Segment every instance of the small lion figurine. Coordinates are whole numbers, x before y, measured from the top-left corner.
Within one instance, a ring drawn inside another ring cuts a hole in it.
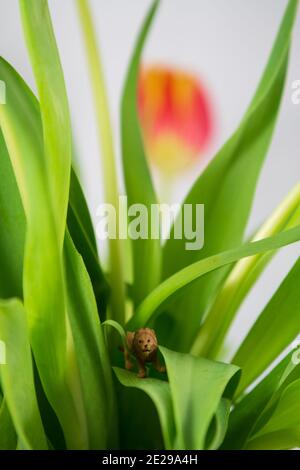
[[[156,335],[154,330],[149,328],[142,328],[134,332],[127,332],[126,336],[127,344],[127,348],[123,349],[125,361],[125,367],[128,371],[134,367],[130,357],[131,354],[135,356],[137,360],[139,368],[137,376],[140,378],[144,378],[147,376],[146,363],[153,363],[156,370],[162,373],[166,371],[166,368],[159,363],[158,354],[158,344]]]

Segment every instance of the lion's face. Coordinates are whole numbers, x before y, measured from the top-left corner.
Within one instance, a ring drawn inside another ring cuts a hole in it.
[[[148,357],[151,353],[157,349],[157,339],[155,333],[152,329],[146,328],[142,329],[140,329],[135,333],[134,340],[134,346],[136,351],[140,353],[140,355],[144,357]]]

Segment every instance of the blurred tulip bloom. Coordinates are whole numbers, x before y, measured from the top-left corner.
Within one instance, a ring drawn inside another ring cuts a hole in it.
[[[162,171],[169,173],[176,173],[196,163],[203,153],[212,136],[212,117],[210,101],[205,90],[197,78],[183,71],[179,71],[161,66],[156,66],[143,69],[140,74],[138,93],[138,109],[146,150],[149,157]]]

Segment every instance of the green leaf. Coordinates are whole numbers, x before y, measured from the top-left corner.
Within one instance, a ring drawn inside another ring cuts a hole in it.
[[[87,243],[94,252],[97,258],[97,244],[92,221],[91,217],[86,200],[76,172],[72,167],[71,172],[70,188],[69,203],[69,210],[73,212],[81,231],[83,232],[82,237],[84,237]],[[74,235],[75,233],[75,227],[74,229]]]
[[[218,407],[223,394],[228,398],[232,395],[239,375],[239,370],[236,366],[210,361],[206,359],[176,352],[160,347],[162,353],[166,363],[174,412],[176,428],[176,444],[178,449],[190,450],[203,449],[205,445],[205,439],[211,420],[218,411]]]
[[[236,404],[234,409],[230,415],[228,431],[224,442],[221,448],[228,449],[241,449],[245,447],[247,441],[253,433],[258,431],[269,417],[272,412],[272,408],[280,396],[282,392],[289,384],[300,377],[300,367],[292,360],[294,351],[292,351],[283,358],[279,364],[275,367],[260,381],[256,387],[247,394]]]
[[[256,379],[297,336],[300,330],[300,317],[294,313],[300,311],[300,292],[299,288],[300,278],[300,257],[256,321],[231,361],[241,367],[243,371],[243,375],[239,385],[238,394],[242,391]]]
[[[73,398],[66,382],[66,325],[64,289],[61,250],[49,190],[42,138],[43,134],[38,105],[25,83],[4,60],[0,58],[0,77],[6,84],[8,99],[6,105],[0,105],[0,123],[9,153],[24,208],[27,223],[23,278],[24,301],[27,314],[32,348],[45,392],[62,425],[69,447],[84,447],[80,434],[80,426]],[[45,341],[48,336],[51,340]]]
[[[143,391],[151,398],[156,407],[159,417],[164,440],[165,448],[169,450],[174,448],[175,429],[173,411],[169,385],[167,382],[153,378],[141,379],[139,378],[133,373],[120,368],[114,367],[114,371],[121,384],[127,387],[133,387]],[[142,431],[147,433],[147,429]]]
[[[1,258],[0,269],[0,298],[7,298],[15,296],[22,297],[22,282],[23,262],[25,231],[25,219],[20,196],[3,136],[0,127],[0,218],[2,226],[6,228],[0,231],[0,254]]]
[[[300,438],[300,426],[292,428],[288,428],[263,435],[257,438],[250,441],[247,445],[246,450],[289,450],[299,446]]]
[[[128,329],[136,329],[144,326],[157,315],[162,304],[171,298],[171,296],[200,277],[210,272],[237,261],[242,258],[277,249],[283,246],[299,241],[300,237],[300,225],[294,228],[268,238],[256,242],[248,243],[240,247],[212,256],[188,266],[175,274],[158,286],[144,301],[140,306],[135,314],[129,321],[127,325]],[[190,320],[186,318],[186,326]],[[183,307],[184,316],[185,319],[185,309]]]
[[[0,216],[6,228],[0,232],[1,269],[0,274],[0,294],[2,298],[8,298],[14,296],[22,297],[22,274],[26,223],[21,200],[4,139],[0,129],[0,177],[1,181],[0,194]],[[68,226],[77,248],[82,255],[92,280],[99,307],[104,315],[105,310],[108,287],[99,263],[94,232],[86,202],[76,174],[72,170],[71,177],[70,196],[68,220]],[[33,126],[33,132],[37,130],[36,115],[28,109],[27,112],[31,114],[30,122]],[[33,94],[31,99],[35,100]]]
[[[26,222],[19,191],[3,137],[0,130],[0,176],[1,180],[0,195],[0,215],[6,229],[0,232],[0,250],[2,262],[0,268],[0,293],[2,298],[14,296],[22,297],[22,275]],[[107,295],[109,289],[99,262],[94,232],[91,219],[86,201],[75,171],[71,171],[70,197],[68,215],[68,227],[77,249],[83,257],[91,278],[100,313],[105,316]],[[31,95],[30,104],[24,111],[30,117],[29,122],[31,131],[36,137],[36,142],[42,154],[42,144],[39,106],[37,100],[27,87],[26,92]],[[17,72],[3,60],[3,66],[10,68],[10,72],[18,77]],[[22,83],[20,76],[18,81]],[[24,93],[24,89],[19,91]]]
[[[67,222],[70,233],[77,250],[83,258],[91,280],[98,307],[99,313],[103,320],[105,317],[109,291],[109,287],[102,270],[99,261],[95,237],[92,222],[84,195],[75,172],[73,169],[71,173],[70,196]]]
[[[51,21],[47,0],[19,0],[26,41],[38,90],[40,104],[44,143],[47,178],[52,198],[54,216],[57,228],[60,247],[62,248],[64,237],[69,194],[72,147],[71,127],[67,97],[61,64]]]
[[[278,112],[285,80],[293,25],[296,14],[297,0],[290,0],[268,63],[255,95],[239,127],[197,180],[184,202],[193,205],[200,203],[205,204],[205,245],[202,250],[194,251],[185,250],[186,239],[177,240],[172,236],[165,246],[163,258],[163,277],[166,278],[188,265],[196,261],[241,244],[251,208],[259,174],[271,140]],[[188,289],[168,310],[168,314],[173,316],[177,323],[170,341],[171,346],[175,345],[184,351],[190,348],[201,320],[228,270],[220,270],[200,280]],[[184,309],[185,315],[181,315]]]
[[[36,362],[47,397],[58,415],[70,447],[85,446],[85,437],[81,430],[80,418],[77,414],[74,397],[67,382],[67,364],[66,303],[63,280],[62,252],[65,233],[69,193],[72,148],[71,125],[65,83],[47,1],[19,0],[22,21],[26,42],[39,95],[42,132],[42,147],[38,148],[31,135],[31,159],[27,158],[27,164],[19,174],[18,183],[28,224],[24,268],[24,292],[25,306],[29,314],[31,339]],[[20,164],[22,148],[16,151],[16,132],[13,140],[9,141],[15,149],[8,150],[15,161],[15,174],[17,174],[16,166]],[[51,350],[45,343],[46,328],[50,337],[55,337]],[[25,190],[22,195],[21,180],[27,192],[28,206],[25,201]],[[37,233],[39,224],[47,234]],[[38,273],[33,281],[32,273],[35,269]],[[43,211],[47,212],[44,217],[40,216]],[[32,190],[30,184],[36,185]],[[26,128],[23,123],[23,134]],[[34,202],[35,197],[40,201]],[[57,323],[61,326],[58,330]]]
[[[16,434],[10,414],[7,405],[6,400],[2,399],[0,410],[0,450],[15,450],[17,446],[17,438]]]
[[[300,393],[300,378],[292,383],[284,390],[270,419],[266,424],[247,444],[246,449],[270,449],[274,450],[279,449],[289,449],[300,446],[300,403],[299,399]]]
[[[111,370],[104,340],[101,330],[96,305],[90,280],[83,262],[80,256],[76,251],[69,234],[66,234],[64,255],[65,259],[66,280],[68,296],[68,314],[72,331],[82,390],[84,408],[87,419],[87,428],[89,436],[89,449],[102,449],[113,446],[109,439],[111,428],[116,434],[116,407],[114,401],[114,394],[111,374]]]
[[[283,392],[281,396],[274,412],[271,418],[263,428],[259,431],[258,435],[270,432],[281,430],[287,428],[293,428],[300,425],[300,403],[299,399],[300,385],[300,378],[289,385]]]
[[[228,421],[229,417],[231,404],[230,400],[222,398],[217,409],[214,420],[215,427],[214,431],[214,435],[212,440],[209,445],[208,450],[215,450],[219,448],[223,441],[225,437],[228,425]]]
[[[92,226],[85,199],[76,176],[72,171],[68,224],[73,236],[75,237],[76,247],[83,256],[93,282],[93,286],[99,295],[98,300],[104,311],[105,299],[103,293],[107,291],[107,286],[96,255],[95,246],[95,239]],[[36,155],[34,164],[40,164],[42,171],[38,170],[37,174],[40,178],[43,171],[43,154],[42,131],[40,120],[39,106],[34,96],[15,71],[3,59],[1,63],[2,69],[2,77],[6,76],[6,82],[15,87],[14,91],[18,98],[19,103],[17,112],[21,115],[26,116],[26,126],[20,126],[19,132],[25,132],[26,137],[31,136],[30,146],[33,146],[30,155]],[[42,236],[39,226],[40,222],[34,227],[37,233],[36,236]],[[38,201],[42,198],[40,193],[35,196],[33,191],[32,199]],[[47,260],[46,254],[49,250],[50,245],[41,250]],[[46,266],[45,276],[47,276],[48,268],[52,265],[41,262],[42,266]],[[4,201],[9,210],[14,207],[9,205],[9,200]],[[51,300],[61,302],[61,293],[60,296]],[[25,146],[23,146],[20,152],[20,157],[24,152]],[[21,187],[24,179],[20,176]],[[35,273],[37,265],[31,270]],[[22,225],[20,225],[19,230],[22,234]],[[14,190],[18,191],[17,185],[15,184]],[[52,346],[47,343],[45,349]],[[36,183],[32,183],[32,190]],[[45,333],[49,336],[49,330]],[[43,190],[47,187],[45,183]],[[49,233],[46,230],[47,238]],[[40,245],[36,244],[35,249]],[[45,297],[47,300],[48,292]],[[10,86],[6,87],[10,90]],[[61,281],[60,287],[63,285]],[[29,164],[28,168],[31,171]],[[56,310],[53,311],[58,314]]]
[[[210,361],[179,353],[160,347],[166,362],[169,379],[169,383],[154,378],[140,379],[134,374],[119,368],[114,368],[117,378],[124,386],[137,388],[149,395],[155,405],[159,416],[162,432],[166,449],[203,449],[207,430],[215,414],[217,424],[211,444],[212,447],[219,446],[223,439],[229,411],[228,401],[221,398],[224,393],[227,397],[232,395],[239,375],[239,369],[234,366]]]
[[[234,266],[208,312],[205,321],[201,327],[192,347],[191,352],[197,355],[201,355],[213,359],[217,358],[227,333],[242,302],[261,274],[276,253],[274,250],[273,252],[263,253],[241,260]],[[300,224],[300,182],[294,187],[266,221],[259,230],[252,241],[271,236],[279,232]]]
[[[148,210],[148,214],[150,214],[151,205],[157,203],[155,192],[152,181],[145,154],[139,121],[137,107],[137,89],[140,61],[144,45],[157,9],[160,2],[156,0],[153,3],[146,18],[136,43],[135,49],[128,70],[122,98],[121,113],[121,124],[123,168],[129,205],[140,204],[144,205]],[[156,287],[160,280],[161,256],[160,240],[149,239],[142,239],[132,240],[133,264],[134,288],[133,292],[135,305],[137,305]],[[148,220],[149,228],[152,221]]]
[[[1,379],[5,397],[13,423],[19,438],[22,442],[24,447],[28,449],[47,449],[47,441],[44,431],[38,407],[34,384],[33,371],[28,329],[26,319],[26,313],[20,301],[13,299],[6,301],[0,301],[0,335],[6,346],[6,364],[0,365]]]

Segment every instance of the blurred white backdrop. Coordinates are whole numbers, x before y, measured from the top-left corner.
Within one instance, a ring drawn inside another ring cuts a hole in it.
[[[247,2],[238,0],[163,0],[148,41],[144,56],[144,63],[159,62],[185,68],[194,72],[202,78],[213,99],[217,128],[215,139],[205,158],[211,157],[236,128],[253,94],[265,64],[286,4],[287,0],[252,0]],[[78,148],[84,185],[92,215],[96,215],[96,208],[103,199],[100,162],[93,107],[83,45],[78,22],[75,0],[49,0],[50,6],[65,76],[71,108],[75,140]],[[291,104],[292,82],[300,78],[300,11],[293,37],[294,38],[286,89],[275,134],[259,183],[248,230],[252,232],[276,206],[288,191],[300,179],[300,105]],[[125,73],[135,39],[143,18],[150,4],[150,0],[91,0],[92,8],[101,46],[111,109],[111,116],[115,134],[116,150],[119,159],[119,102]],[[245,302],[231,330],[229,342],[234,349],[300,253],[300,243],[284,249],[277,255]],[[0,54],[12,63],[35,91],[35,86],[23,37],[17,0],[0,0]],[[178,184],[173,198],[180,201],[197,174],[194,170]],[[230,224],[230,207],[227,217]]]

